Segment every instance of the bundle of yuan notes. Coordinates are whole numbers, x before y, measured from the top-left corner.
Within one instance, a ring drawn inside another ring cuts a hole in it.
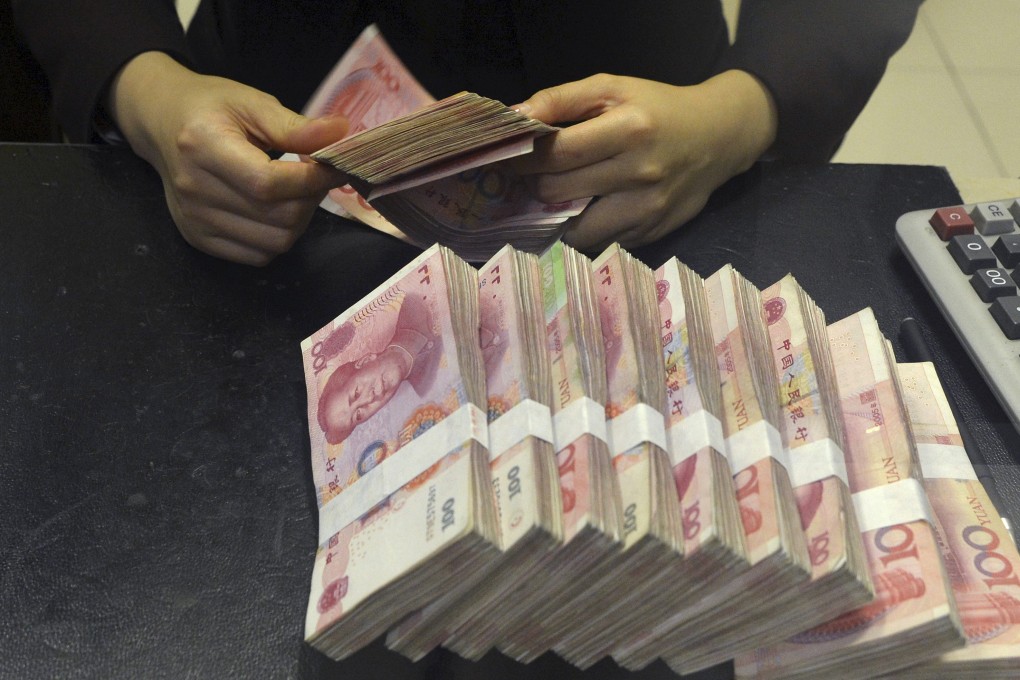
[[[609,622],[617,623],[655,589],[656,582],[664,580],[682,556],[683,541],[678,499],[666,448],[664,412],[665,375],[658,335],[658,320],[653,271],[615,244],[602,253],[592,264],[605,355],[608,395],[605,410],[610,451],[620,494],[622,513],[622,548],[585,573],[585,585],[572,600],[554,608],[546,606],[533,613],[526,635],[513,635],[499,648],[517,660],[529,661],[552,649],[580,667],[588,667],[589,647],[597,644],[598,634]],[[598,649],[594,661],[604,656],[604,650]]]
[[[320,543],[314,564],[306,625],[309,644],[340,660],[383,634],[390,649],[416,660],[440,645],[472,660],[496,650],[525,663],[550,650],[582,669],[608,657],[635,671],[658,659],[681,674],[733,659],[740,678],[1015,677],[1020,658],[1020,557],[969,463],[941,386],[930,364],[897,364],[870,308],[831,324],[792,275],[760,290],[727,265],[704,279],[674,258],[654,272],[615,244],[592,260],[558,242],[537,257],[506,245],[477,271],[442,245],[433,246],[359,303],[303,343],[313,468],[320,509]]]
[[[479,280],[479,340],[485,367],[492,481],[500,523],[502,552],[493,570],[481,583],[465,588],[454,588],[389,632],[387,646],[417,660],[439,644],[470,654],[472,650],[488,651],[499,628],[505,602],[510,593],[531,579],[540,559],[562,543],[562,511],[550,406],[552,393],[549,355],[546,346],[538,256],[506,246],[481,269]]]
[[[728,264],[705,280],[709,322],[724,407],[722,416],[725,444],[742,522],[748,567],[713,588],[681,601],[666,619],[657,623],[650,632],[622,645],[613,655],[626,668],[640,668],[658,657],[686,671],[697,669],[700,656],[710,652],[721,635],[739,641],[763,632],[760,620],[776,610],[776,603],[788,601],[810,576],[810,563],[779,430],[780,399],[759,291]]]
[[[711,665],[758,646],[779,641],[803,629],[827,621],[850,607],[865,604],[874,596],[847,481],[839,403],[823,314],[790,274],[761,293],[774,374],[778,380],[782,414],[780,428],[785,447],[784,454],[811,566],[811,578],[791,591],[786,598],[772,597],[774,609],[768,626],[750,630],[740,626],[718,632],[703,643],[689,645],[664,657],[676,669],[697,669]]]
[[[966,639],[964,647],[929,657],[930,661],[898,673],[899,677],[926,680],[933,677],[993,679],[1018,677],[1020,644],[1020,556],[994,505],[980,482],[967,455],[949,403],[931,363],[912,363],[897,366],[922,472],[923,483],[934,512],[933,521]]]
[[[832,324],[828,330],[844,424],[847,472],[876,597],[869,603],[795,635],[782,643],[759,649],[738,659],[737,672],[740,676],[780,678],[813,678],[835,674],[847,678],[865,678],[891,673],[960,647],[964,640],[957,610],[933,526],[934,518],[921,481],[917,452],[904,406],[891,349],[869,308]]]
[[[590,259],[558,241],[540,257],[546,345],[552,370],[554,435],[562,504],[564,543],[550,558],[543,561],[533,578],[504,602],[505,608],[498,630],[492,631],[492,643],[508,654],[527,654],[536,646],[539,637],[545,630],[542,613],[559,611],[577,600],[590,583],[577,574],[589,574],[619,552],[622,530],[620,492],[608,444],[605,406],[608,393],[605,349]],[[479,649],[466,658],[478,659],[484,650]]]
[[[661,354],[665,369],[665,445],[681,516],[682,540],[682,560],[675,559],[654,578],[650,578],[628,598],[620,598],[610,609],[580,633],[556,646],[556,651],[576,665],[586,668],[613,651],[620,641],[643,635],[652,622],[663,620],[677,610],[676,603],[695,598],[747,568],[747,562],[739,511],[732,485],[719,418],[722,400],[710,330],[707,303],[701,278],[674,258],[653,273],[656,310],[652,317],[659,325],[659,349],[652,354]]]
[[[447,249],[435,245],[402,269],[374,292],[301,343],[306,382],[313,473],[319,507],[319,541],[306,624],[306,636],[313,646],[332,656],[343,657],[364,646],[439,594],[478,580],[499,556],[500,531],[491,484],[485,413],[485,374],[481,349],[476,340],[478,334],[477,271]]]
[[[579,214],[591,199],[545,204],[530,196],[524,181],[500,161],[531,152],[537,136],[554,133],[557,129],[525,116],[492,99],[464,91],[438,102],[419,84],[387,44],[376,26],[371,24],[351,46],[304,108],[305,115],[343,114],[350,123],[347,137],[311,155],[314,159],[334,166],[348,174],[351,184],[333,190],[322,205],[328,210],[360,221],[388,233],[402,235],[423,248],[438,241],[472,262],[485,262],[508,242],[519,249],[538,253],[558,237],[566,220]]]

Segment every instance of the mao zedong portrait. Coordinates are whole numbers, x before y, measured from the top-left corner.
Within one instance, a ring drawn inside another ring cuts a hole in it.
[[[401,304],[392,336],[381,351],[367,353],[359,358],[340,365],[329,377],[319,397],[318,422],[329,444],[337,444],[347,439],[356,427],[376,414],[395,394],[405,381],[419,397],[424,396],[434,381],[442,350],[442,338],[434,329],[432,314],[425,302],[416,295],[406,294]]]

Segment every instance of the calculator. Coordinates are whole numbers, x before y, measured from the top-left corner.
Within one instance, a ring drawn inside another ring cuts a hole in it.
[[[1020,432],[1020,295],[1018,291],[1020,274],[1020,198],[1009,198],[1004,200],[951,206],[908,212],[899,217],[896,223],[896,240],[966,350],[1010,418],[1014,427]]]

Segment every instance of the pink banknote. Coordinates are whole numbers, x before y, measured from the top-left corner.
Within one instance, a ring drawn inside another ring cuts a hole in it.
[[[371,128],[409,113],[435,100],[414,77],[385,41],[375,24],[366,28],[324,80],[303,110],[305,116],[318,117],[330,114],[343,114],[349,121],[349,135]],[[322,204],[323,208],[342,216],[355,219],[393,235],[400,235],[399,231],[388,222],[361,196],[349,184],[332,190]]]

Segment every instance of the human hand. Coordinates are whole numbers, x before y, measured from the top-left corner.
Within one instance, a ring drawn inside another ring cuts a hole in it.
[[[181,234],[191,245],[213,256],[260,267],[289,249],[306,228],[317,205],[331,188],[347,183],[345,175],[330,167],[319,163],[272,160],[266,152],[271,149],[306,155],[346,135],[347,123],[341,116],[310,120],[285,108],[274,97],[231,80],[195,74],[162,52],[146,52],[132,59],[119,73],[111,85],[107,108],[134,151],[156,168],[162,179],[168,207]]]
[[[750,167],[775,140],[777,116],[772,96],[756,78],[743,71],[727,71],[695,86],[680,87],[636,78],[600,75],[540,91],[515,108],[548,124],[580,121],[552,135],[537,139],[535,151],[510,161],[516,171],[528,177],[537,198],[550,204],[592,196],[598,197],[568,227],[563,240],[582,250],[598,250],[615,241],[628,248],[661,238],[699,213],[716,187]]]

